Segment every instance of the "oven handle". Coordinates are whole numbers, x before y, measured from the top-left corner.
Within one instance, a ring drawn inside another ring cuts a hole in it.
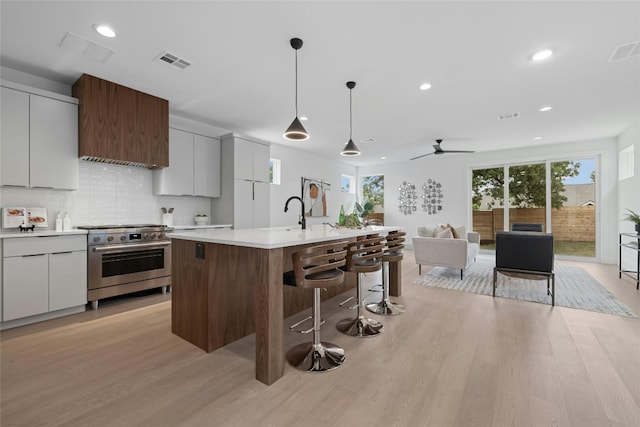
[[[171,245],[171,241],[152,242],[150,243],[133,244],[113,245],[109,246],[105,246],[93,247],[93,252],[102,252],[119,250],[126,249],[136,250],[140,249]]]

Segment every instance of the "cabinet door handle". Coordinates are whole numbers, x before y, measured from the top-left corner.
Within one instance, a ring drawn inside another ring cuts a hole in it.
[[[28,255],[22,255],[22,257],[36,257],[45,256],[48,254],[32,254]]]
[[[72,251],[67,251],[63,252],[57,252],[51,254],[53,255],[58,255],[71,254],[74,252]]]
[[[252,200],[256,201],[255,200],[255,182],[252,182]]]
[[[33,186],[30,188],[45,189],[54,189],[54,187],[50,186]]]

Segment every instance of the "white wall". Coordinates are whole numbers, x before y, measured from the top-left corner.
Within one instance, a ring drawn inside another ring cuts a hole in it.
[[[634,146],[634,176],[618,182],[618,204],[617,206],[618,232],[626,232],[631,233],[635,232],[634,225],[632,222],[621,220],[627,212],[626,208],[640,214],[640,120],[633,125],[618,137],[618,152],[630,146]],[[622,250],[623,267],[628,270],[635,270],[637,258],[635,252],[628,250]]]
[[[297,225],[301,205],[296,201],[292,201],[289,206],[289,211],[285,214],[284,206],[287,199],[291,196],[301,196],[301,177],[321,179],[331,184],[331,190],[326,193],[328,217],[317,217],[307,218],[307,226],[328,222],[333,224],[337,222],[340,208],[343,204],[347,213],[352,212],[355,199],[355,195],[341,192],[341,174],[356,176],[356,168],[331,158],[321,156],[279,144],[272,144],[270,156],[281,160],[281,185],[271,185],[270,192],[270,215],[271,226],[282,226]]]
[[[617,162],[616,139],[610,139],[583,141],[506,150],[468,154],[456,154],[440,156],[429,156],[418,160],[358,168],[358,177],[377,173],[385,175],[385,224],[404,226],[409,236],[415,235],[418,226],[428,223],[450,223],[454,225],[471,225],[471,168],[499,166],[505,164],[522,163],[549,160],[559,160],[595,156],[600,159],[599,192],[600,196],[599,213],[600,226],[597,232],[601,237],[600,256],[603,263],[617,263]],[[429,215],[419,208],[415,214],[404,215],[398,211],[398,189],[403,181],[409,181],[419,187],[429,178],[442,183],[443,197],[443,209],[439,214]]]
[[[627,208],[640,214],[640,120],[618,137],[618,152],[630,146],[634,146],[634,176],[618,182],[618,213],[619,219],[623,217]],[[620,221],[619,232],[634,232],[634,227],[633,223],[626,221]]]

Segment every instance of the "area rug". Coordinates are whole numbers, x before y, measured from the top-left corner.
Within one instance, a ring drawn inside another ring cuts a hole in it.
[[[636,313],[624,304],[616,299],[613,295],[582,268],[555,265],[555,305],[603,313],[634,317],[638,317]],[[495,264],[493,258],[480,258],[464,271],[464,279],[460,281],[460,269],[435,267],[413,283],[419,285],[443,288],[488,295],[492,296],[493,268]],[[527,279],[522,277],[512,277],[499,273],[496,291],[496,297],[501,297],[547,304],[551,305],[551,297],[546,294],[546,280]]]

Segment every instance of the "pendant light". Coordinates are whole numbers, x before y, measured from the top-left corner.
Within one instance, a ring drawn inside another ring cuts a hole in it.
[[[340,155],[347,156],[357,156],[361,154],[358,148],[355,144],[352,139],[352,89],[355,87],[356,83],[352,81],[350,81],[345,84],[349,88],[350,98],[350,134],[349,141],[345,145]]]
[[[290,41],[291,46],[295,51],[295,105],[296,115],[293,121],[283,135],[285,139],[296,141],[303,141],[308,139],[309,135],[298,118],[298,92],[297,88],[298,82],[297,57],[297,51],[303,46],[303,41],[298,38],[292,38]]]

